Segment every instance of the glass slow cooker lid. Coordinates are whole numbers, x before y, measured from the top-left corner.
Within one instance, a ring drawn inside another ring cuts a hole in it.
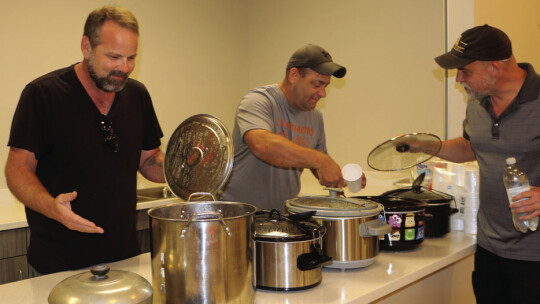
[[[395,197],[411,199],[425,202],[429,204],[438,203],[447,203],[454,199],[454,197],[448,194],[434,190],[429,190],[427,187],[421,186],[417,187],[411,187],[392,190],[386,192],[381,195],[384,196],[391,196]]]
[[[426,202],[412,199],[399,197],[389,196],[360,196],[354,198],[360,198],[374,201],[382,204],[386,212],[412,212],[423,211],[428,205]]]
[[[289,210],[294,213],[316,210],[317,212],[316,216],[349,217],[359,217],[377,215],[382,211],[382,206],[375,202],[367,200],[361,199],[338,197],[310,196],[305,197],[299,197],[287,200],[286,205]]]
[[[426,133],[413,133],[411,134],[403,135],[392,138],[379,145],[370,152],[368,156],[367,162],[370,167],[376,170],[383,171],[396,171],[410,168],[416,165],[424,162],[428,160],[438,153],[441,148],[442,143],[439,137],[435,135]],[[415,143],[420,143],[421,142],[423,147],[429,147],[432,151],[431,153],[417,152],[411,152],[410,147]]]

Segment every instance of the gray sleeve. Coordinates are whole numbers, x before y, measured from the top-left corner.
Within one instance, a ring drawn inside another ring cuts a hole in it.
[[[271,104],[267,97],[256,92],[249,92],[241,101],[237,109],[236,118],[242,139],[247,131],[255,129],[262,129],[274,132],[273,112]]]

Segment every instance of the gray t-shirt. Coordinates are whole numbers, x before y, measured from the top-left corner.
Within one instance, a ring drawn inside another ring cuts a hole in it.
[[[513,225],[508,201],[502,179],[506,164],[505,159],[509,157],[515,157],[517,161],[517,166],[527,173],[531,185],[540,187],[540,76],[536,74],[531,64],[520,64],[521,68],[527,70],[527,77],[517,97],[500,116],[496,119],[489,97],[481,101],[473,100],[469,101],[464,124],[464,138],[469,139],[477,158],[480,170],[480,204],[478,216],[478,245],[501,257],[520,260],[540,261],[540,231],[523,233],[516,231]]]
[[[283,212],[285,200],[298,196],[300,189],[300,175],[304,169],[298,168],[279,168],[264,162],[253,155],[243,138],[247,131],[255,129],[263,129],[285,137],[297,144],[327,153],[322,115],[317,109],[310,111],[303,111],[292,108],[278,84],[274,84],[253,89],[244,96],[237,109],[233,137],[235,153],[233,170],[231,178],[220,200],[249,203],[266,210],[277,209]]]

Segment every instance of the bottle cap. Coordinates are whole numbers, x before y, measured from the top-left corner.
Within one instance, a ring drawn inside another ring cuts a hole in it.
[[[512,165],[516,163],[516,159],[514,157],[510,157],[506,159],[506,163],[509,165]]]

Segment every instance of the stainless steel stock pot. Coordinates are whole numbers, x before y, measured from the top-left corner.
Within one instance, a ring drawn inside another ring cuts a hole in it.
[[[233,148],[228,131],[218,119],[209,115],[201,114],[190,117],[180,124],[171,137],[168,144],[164,163],[166,182],[173,193],[188,201],[150,209],[148,213],[152,222],[152,281],[154,293],[154,303],[254,303],[255,289],[253,263],[253,216],[257,208],[246,203],[214,201],[192,201],[192,197],[202,194],[212,196],[226,183],[232,170]]]
[[[149,213],[152,219],[152,280],[154,288],[154,303],[253,303],[255,290],[254,282],[253,259],[252,222],[256,207],[244,203],[196,201],[198,202],[178,203],[150,209]]]

